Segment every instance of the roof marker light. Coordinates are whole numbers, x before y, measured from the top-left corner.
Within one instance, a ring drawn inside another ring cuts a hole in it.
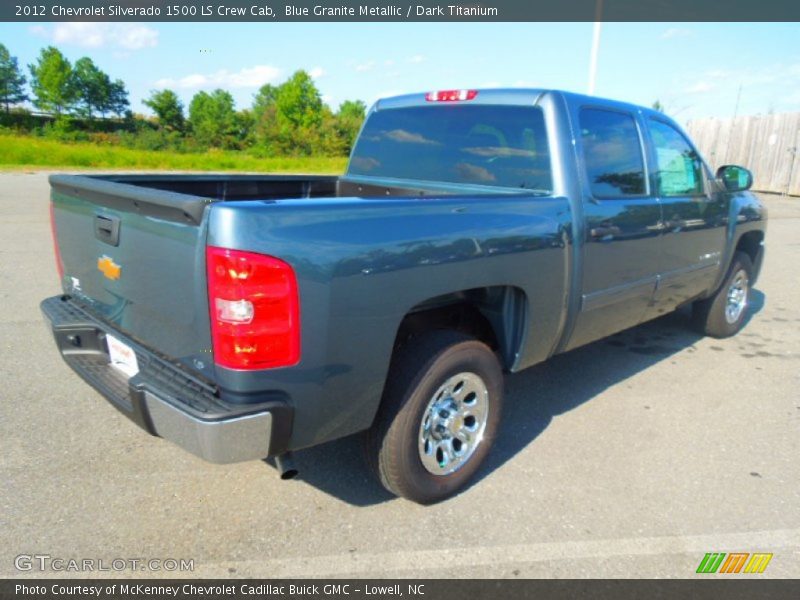
[[[465,90],[447,90],[435,91],[427,93],[425,97],[426,101],[431,102],[448,102],[473,100],[477,96],[478,92],[477,90]]]

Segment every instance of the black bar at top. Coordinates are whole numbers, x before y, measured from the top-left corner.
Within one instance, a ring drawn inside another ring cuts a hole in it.
[[[59,21],[174,22],[429,22],[437,21],[464,22],[579,22],[584,21],[649,22],[670,21],[759,22],[800,21],[800,0],[465,0],[461,2],[450,0],[433,1],[427,0],[402,1],[396,0],[278,0],[4,0],[0,5],[0,21],[37,22]]]

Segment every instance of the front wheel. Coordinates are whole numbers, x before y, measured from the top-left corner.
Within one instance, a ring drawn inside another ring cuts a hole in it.
[[[695,325],[700,332],[713,337],[720,338],[730,337],[740,331],[746,320],[750,297],[750,283],[753,278],[753,266],[749,256],[742,252],[736,252],[723,283],[714,295],[693,305],[693,318]]]
[[[372,465],[383,485],[392,493],[423,504],[438,502],[456,493],[465,486],[481,465],[495,438],[500,418],[503,392],[503,376],[499,362],[493,351],[483,343],[457,332],[437,331],[411,342],[401,350],[393,362],[380,410],[375,423],[367,436],[367,451]]]

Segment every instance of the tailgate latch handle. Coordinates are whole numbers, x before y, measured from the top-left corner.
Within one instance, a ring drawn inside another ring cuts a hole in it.
[[[116,247],[119,243],[120,221],[119,217],[107,216],[97,214],[95,217],[94,225],[96,238],[103,242]]]

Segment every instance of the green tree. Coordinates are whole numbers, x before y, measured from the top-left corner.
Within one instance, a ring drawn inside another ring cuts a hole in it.
[[[235,125],[237,143],[236,148],[245,148],[253,145],[254,137],[255,120],[252,110],[246,109],[236,112],[234,121]]]
[[[158,120],[159,125],[166,130],[175,131],[183,131],[185,124],[184,108],[182,103],[175,92],[168,89],[157,91],[151,91],[150,97],[142,102],[154,112]]]
[[[656,99],[651,106],[651,108],[659,112],[664,113],[664,107],[660,100]]]
[[[218,89],[210,93],[202,91],[197,93],[192,99],[189,108],[189,122],[194,136],[200,144],[216,147],[230,147],[234,145],[234,137],[237,127],[233,97],[226,91]]]
[[[366,105],[360,101],[345,101],[334,114],[322,101],[321,96],[312,79],[304,70],[296,71],[287,81],[277,86],[265,84],[254,97],[252,109],[252,140],[257,149],[268,155],[348,155],[365,117]]]
[[[5,105],[6,113],[10,112],[10,105],[19,103],[28,99],[25,89],[26,78],[20,71],[17,58],[10,55],[8,49],[2,44],[0,44],[0,101]]]
[[[269,84],[262,86],[255,96],[251,111],[252,127],[252,136],[256,145],[269,156],[281,152],[277,146],[278,134],[276,119],[276,103],[277,87]]]
[[[322,111],[322,122],[319,128],[319,138],[315,140],[314,154],[321,154],[329,156],[339,156],[347,154],[347,148],[343,137],[339,128],[339,121],[336,114],[325,104]]]
[[[343,145],[343,154],[349,155],[365,118],[367,108],[364,102],[358,100],[354,101],[346,101],[341,104],[336,115],[336,127],[338,135]]]
[[[323,105],[320,94],[309,74],[302,70],[293,73],[292,77],[277,88],[275,97],[276,115],[280,126],[292,129],[308,129],[319,126],[322,120],[322,113]]]
[[[107,104],[103,108],[103,112],[110,112],[121,118],[127,111],[130,105],[128,98],[128,92],[123,81],[119,79],[115,79],[110,86],[110,91]]]
[[[252,110],[254,114],[260,114],[269,109],[274,109],[277,93],[277,87],[270,84],[264,84],[255,95]]]
[[[34,105],[43,110],[54,112],[58,115],[71,107],[76,97],[76,88],[71,64],[59,50],[51,46],[42,49],[36,63],[29,65],[31,76],[31,86],[34,96]]]
[[[86,117],[91,117],[96,113],[100,113],[104,117],[109,108],[112,89],[112,82],[108,75],[98,68],[90,58],[82,57],[74,65],[73,74],[76,97],[76,108],[78,113]]]
[[[286,81],[278,86],[264,85],[254,99],[253,112],[254,130],[258,145],[269,154],[307,155],[321,153],[323,134],[322,129],[325,118],[324,107],[320,94],[309,74],[302,70],[298,70]]]

